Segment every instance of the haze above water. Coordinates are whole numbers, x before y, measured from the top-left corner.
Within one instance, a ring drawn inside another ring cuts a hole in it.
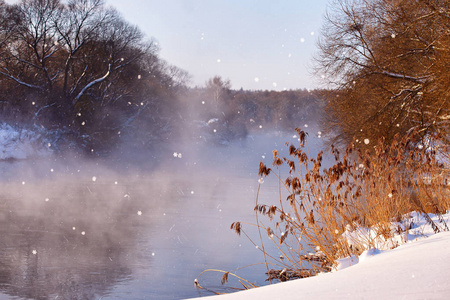
[[[229,229],[233,221],[254,222],[253,208],[258,184],[258,166],[260,159],[271,165],[273,149],[279,149],[282,155],[287,155],[285,142],[298,143],[295,132],[262,132],[250,135],[246,139],[227,146],[176,144],[156,157],[148,155],[147,161],[160,160],[158,167],[148,170],[96,160],[80,162],[78,158],[67,158],[32,160],[13,162],[1,162],[0,217],[0,298],[27,299],[170,299],[187,298],[211,294],[205,291],[197,291],[193,281],[204,269],[215,268],[227,271],[255,263],[263,262],[263,256],[247,239],[238,236]],[[262,185],[261,203],[270,203],[278,199],[278,187],[275,178],[268,177]],[[266,284],[263,264],[241,270],[238,274],[260,285]],[[321,146],[321,140],[316,135],[318,127],[309,125],[309,149],[314,156]],[[221,274],[210,274],[202,278],[202,285],[219,290]]]

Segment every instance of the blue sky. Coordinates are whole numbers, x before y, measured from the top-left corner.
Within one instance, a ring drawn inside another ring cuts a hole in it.
[[[319,35],[328,0],[186,0],[107,0],[106,3],[117,8],[126,20],[139,26],[149,38],[154,36],[161,48],[160,57],[192,74],[192,85],[202,85],[210,78],[217,75],[230,80],[233,88],[277,90],[303,88],[313,88],[317,86],[317,80],[311,77],[310,72],[311,58],[316,48],[316,40]]]

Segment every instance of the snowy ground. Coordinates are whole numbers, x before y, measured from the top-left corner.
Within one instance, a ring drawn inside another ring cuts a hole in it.
[[[207,297],[218,300],[239,299],[256,299],[260,300],[291,299],[450,299],[450,231],[445,231],[435,234],[424,218],[417,214],[413,214],[414,228],[407,232],[408,242],[392,250],[380,250],[373,248],[350,260],[343,260],[339,271],[322,274],[314,277],[281,283],[226,295]],[[450,213],[443,216],[446,223],[450,225]],[[434,221],[438,222],[437,216],[430,215]],[[344,268],[349,262],[351,262],[351,266]],[[445,228],[444,224],[440,222],[441,228]]]
[[[26,159],[32,157],[36,157],[47,156],[51,154],[53,150],[52,139],[52,135],[56,135],[54,133],[50,133],[38,127],[30,128],[23,128],[17,127],[4,123],[0,123],[0,160],[15,160]]]

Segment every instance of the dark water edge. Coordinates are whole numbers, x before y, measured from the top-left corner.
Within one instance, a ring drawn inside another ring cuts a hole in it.
[[[180,145],[160,155],[165,161],[150,172],[123,170],[104,162],[68,160],[45,160],[0,164],[1,177],[0,194],[0,299],[180,299],[212,294],[205,291],[197,291],[193,280],[205,269],[216,268],[228,271],[251,264],[263,262],[262,254],[247,240],[234,234],[229,228],[233,221],[254,222],[253,208],[258,184],[258,165],[260,160],[271,163],[273,149],[285,149],[284,142],[296,142],[295,133],[278,132],[251,136],[239,143],[210,149]],[[259,285],[266,285],[263,264],[238,271],[239,275]],[[262,201],[272,201],[277,198],[278,188],[276,181],[267,179],[263,186]],[[221,274],[210,273],[201,277],[202,285],[218,290],[222,289],[220,282]],[[310,151],[314,152],[321,141],[310,132]]]

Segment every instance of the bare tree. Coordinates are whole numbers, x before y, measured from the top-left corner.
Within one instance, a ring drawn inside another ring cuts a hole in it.
[[[158,100],[162,98],[168,98],[171,92],[183,85],[187,77],[185,72],[164,62],[159,58],[157,44],[152,40],[147,40],[140,30],[123,19],[115,9],[105,7],[103,0],[23,0],[17,5],[7,5],[0,0],[0,14],[15,17],[0,20],[0,85],[9,97],[8,104],[22,114],[31,117],[36,121],[69,128],[84,137],[95,134],[103,138],[108,136],[107,131],[112,135],[117,133],[121,127],[127,127],[140,116],[146,116],[143,112],[152,113],[149,109],[157,110],[167,103]],[[158,120],[159,116],[151,116],[152,120]]]
[[[327,98],[329,116],[328,123],[331,130],[339,131],[338,139],[347,142],[355,138],[361,141],[367,138],[382,136],[389,139],[397,133],[403,134],[415,130],[421,131],[424,136],[430,133],[437,133],[448,137],[450,106],[448,81],[449,71],[450,32],[449,5],[448,1],[430,0],[401,1],[397,0],[347,0],[336,1],[328,12],[319,45],[319,53],[316,58],[316,73],[321,76],[332,91]]]

